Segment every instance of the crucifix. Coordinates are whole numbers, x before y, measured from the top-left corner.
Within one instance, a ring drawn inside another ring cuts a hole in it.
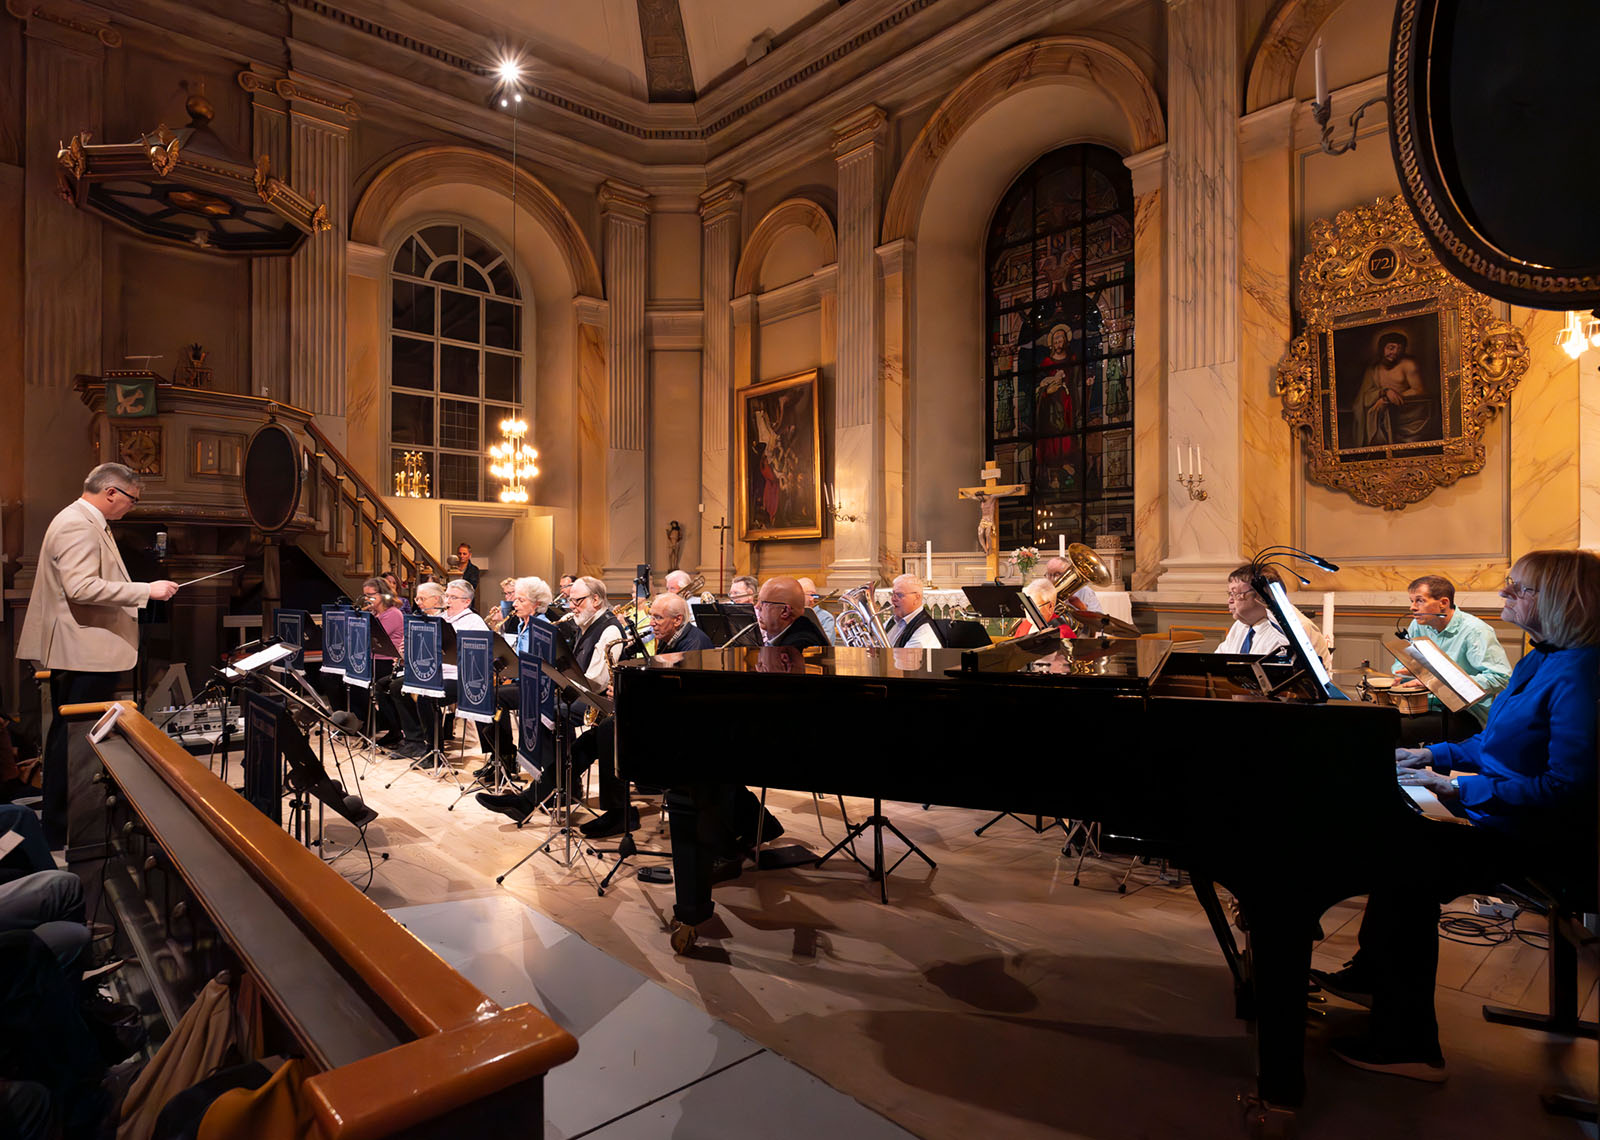
[[[723,532],[731,529],[724,516],[719,516],[719,522],[710,528],[719,533],[719,581],[717,593],[721,595],[725,593],[724,573],[726,548],[726,536]]]
[[[984,481],[984,485],[958,489],[958,498],[976,500],[981,508],[978,536],[980,546],[987,558],[987,575],[989,581],[997,581],[999,576],[999,559],[997,525],[998,500],[1003,497],[1010,497],[1027,493],[1029,487],[1024,484],[999,485],[998,481],[1001,471],[991,458],[979,475]]]

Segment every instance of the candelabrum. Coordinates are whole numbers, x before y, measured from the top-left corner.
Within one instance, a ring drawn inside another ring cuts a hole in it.
[[[1322,152],[1335,156],[1354,150],[1357,145],[1357,132],[1359,121],[1368,109],[1379,104],[1387,104],[1387,96],[1376,96],[1362,103],[1349,117],[1350,138],[1342,144],[1334,144],[1332,140],[1334,128],[1331,122],[1331,95],[1323,102],[1313,102],[1313,114],[1321,132],[1320,140]]]
[[[530,500],[526,483],[540,473],[536,463],[538,452],[523,443],[528,427],[521,419],[508,419],[500,422],[500,430],[506,439],[490,447],[490,473],[507,483],[498,496],[501,502],[524,504]]]
[[[395,472],[395,497],[424,498],[431,498],[431,477],[425,468],[425,458],[421,452],[409,451],[402,454],[402,469]]]
[[[1181,472],[1177,477],[1178,482],[1187,490],[1190,499],[1196,501],[1207,501],[1208,495],[1204,487],[1204,475],[1193,472]]]

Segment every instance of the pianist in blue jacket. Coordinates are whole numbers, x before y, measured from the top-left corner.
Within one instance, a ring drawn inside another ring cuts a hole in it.
[[[1312,972],[1326,991],[1372,1008],[1368,1037],[1334,1043],[1335,1053],[1357,1067],[1430,1081],[1446,1079],[1432,999],[1438,952],[1438,904],[1469,890],[1484,890],[1527,873],[1547,882],[1594,882],[1597,814],[1596,714],[1600,691],[1600,557],[1582,550],[1535,551],[1516,561],[1500,590],[1504,620],[1528,632],[1533,646],[1513,670],[1507,688],[1495,699],[1484,731],[1462,743],[1396,751],[1399,782],[1426,787],[1475,825],[1469,829],[1440,824],[1425,828],[1418,850],[1382,853],[1396,869],[1394,881],[1370,893],[1354,960],[1337,973]]]

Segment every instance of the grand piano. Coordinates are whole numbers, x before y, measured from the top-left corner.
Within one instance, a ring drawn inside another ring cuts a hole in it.
[[[1287,682],[1287,691],[1304,692],[1282,666],[1255,667],[1248,658],[1176,652],[1168,641],[1132,639],[1073,643],[1045,658],[1001,646],[989,650],[745,649],[710,651],[626,663],[615,674],[618,761],[632,781],[670,787],[731,783],[1098,821],[1105,835],[1129,838],[1189,871],[1235,975],[1238,1011],[1256,1022],[1258,1102],[1287,1109],[1301,1103],[1308,970],[1319,918],[1335,901],[1368,891],[1384,872],[1384,852],[1410,829],[1442,825],[1420,817],[1396,782],[1392,750],[1399,728],[1397,711],[1369,704],[1267,698],[1252,690]],[[1005,786],[976,776],[999,754],[1018,755],[1041,736],[1072,740]],[[1249,932],[1247,948],[1238,950],[1211,883],[1232,891]],[[658,748],[661,723],[696,724],[696,748],[677,753]]]

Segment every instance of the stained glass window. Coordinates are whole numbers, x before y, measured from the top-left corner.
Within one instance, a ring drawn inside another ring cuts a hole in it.
[[[387,486],[392,488],[405,452],[421,451],[435,497],[481,501],[495,497],[499,484],[486,472],[485,446],[500,437],[499,421],[519,415],[522,407],[523,312],[515,277],[505,255],[478,235],[458,225],[440,224],[422,228],[402,242],[391,267],[389,439],[392,468]]]
[[[998,539],[1004,552],[1026,544],[1054,549],[1059,537],[1092,545],[1100,534],[1116,534],[1133,550],[1133,200],[1130,175],[1117,153],[1095,145],[1074,145],[1046,154],[1016,180],[1003,197],[990,224],[986,245],[986,447],[1001,469],[1001,482],[1028,484],[1029,494],[999,500]]]

